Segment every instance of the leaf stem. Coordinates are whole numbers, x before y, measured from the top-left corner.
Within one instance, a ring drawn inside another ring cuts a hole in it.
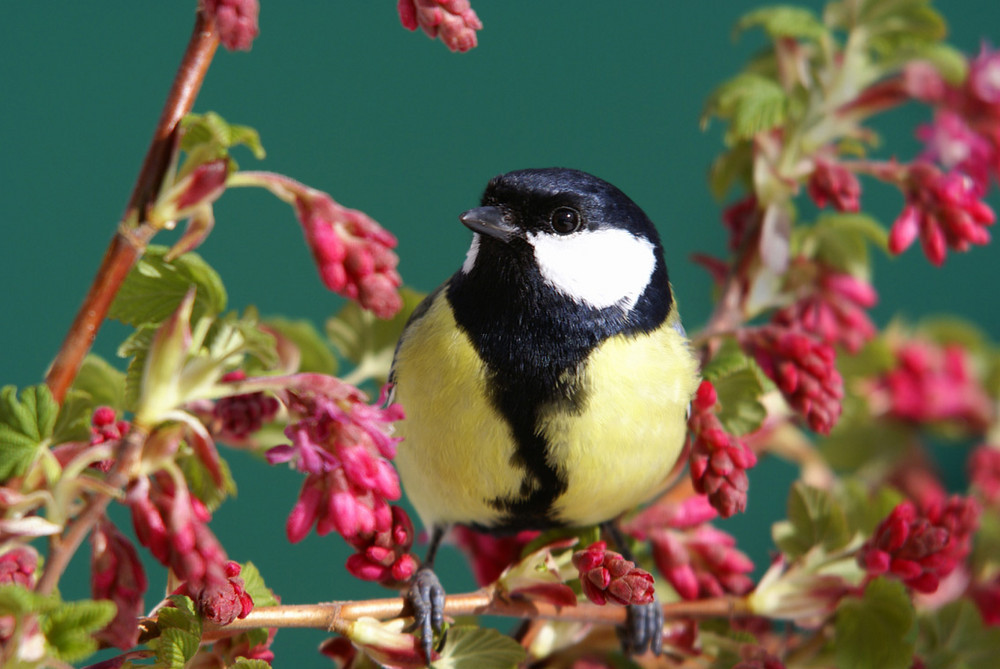
[[[62,402],[95,338],[113,300],[129,271],[159,229],[145,220],[146,208],[155,200],[171,162],[179,122],[191,109],[219,42],[214,17],[208,17],[199,9],[191,37],[170,90],[151,142],[116,234],[111,241],[89,290],[46,377],[46,381],[56,401]]]

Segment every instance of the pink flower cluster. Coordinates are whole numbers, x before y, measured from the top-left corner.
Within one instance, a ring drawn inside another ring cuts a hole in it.
[[[336,379],[310,374],[299,375],[301,389],[283,391],[284,401],[293,420],[284,432],[292,444],[277,446],[266,452],[270,464],[289,462],[297,469],[308,474],[299,498],[288,519],[286,529],[290,541],[294,543],[304,538],[314,523],[318,534],[324,535],[334,530],[349,540],[393,530],[393,515],[387,500],[397,500],[401,494],[398,477],[391,463],[398,440],[389,435],[389,424],[403,416],[398,404],[383,408],[365,404],[366,397],[361,391]]]
[[[817,340],[807,333],[791,328],[772,325],[755,328],[746,328],[739,333],[741,346],[756,360],[768,377],[774,381],[790,406],[805,420],[811,429],[824,435],[828,434],[839,418],[842,408],[843,380],[836,367],[834,350],[827,344]]]
[[[415,31],[419,26],[430,38],[440,37],[443,43],[452,51],[465,52],[477,46],[477,33],[483,26],[468,0],[398,0],[397,7],[402,24],[407,30]]]
[[[272,396],[261,392],[255,392],[224,397],[215,402],[212,412],[217,425],[218,437],[224,441],[242,442],[262,427],[264,423],[274,418],[280,407],[279,401]],[[241,370],[236,370],[221,377],[221,382],[232,382],[244,380],[247,375]]]
[[[127,651],[138,643],[139,629],[135,622],[144,614],[143,596],[148,585],[145,573],[134,545],[106,517],[98,522],[91,534],[91,591],[93,599],[107,599],[115,603],[117,610],[113,620],[97,634],[98,639],[108,645]]]
[[[19,585],[31,589],[34,585],[34,577],[38,564],[38,556],[34,548],[27,546],[16,546],[0,555],[0,585],[6,585],[10,584]]]
[[[380,318],[390,318],[402,307],[402,300],[397,291],[402,281],[396,269],[399,260],[393,250],[398,242],[394,236],[361,211],[346,208],[336,202],[326,193],[299,186],[294,195],[294,205],[308,244],[319,270],[322,281],[331,290],[354,300]]]
[[[93,446],[108,442],[113,442],[117,441],[127,434],[131,426],[129,422],[124,420],[116,420],[116,412],[111,407],[101,406],[93,411],[91,419],[91,434],[90,445]],[[113,458],[93,463],[93,467],[103,472],[108,472],[113,464]]]
[[[477,584],[483,586],[493,583],[503,572],[508,567],[519,559],[525,546],[539,535],[538,531],[524,530],[514,535],[493,535],[471,529],[465,526],[455,526],[450,534],[456,543],[469,559]]]
[[[717,396],[714,386],[707,380],[703,379],[692,402],[688,428],[694,442],[690,454],[690,471],[693,484],[697,492],[707,495],[712,506],[725,518],[745,510],[749,483],[746,470],[755,466],[757,461],[755,454],[740,439],[725,431],[715,411]]]
[[[850,352],[854,353],[875,336],[876,329],[866,310],[874,306],[877,301],[877,294],[870,284],[848,273],[839,272],[828,266],[799,257],[792,265],[806,265],[814,273],[803,296],[792,304],[776,312],[772,320],[775,324],[791,328],[798,327],[831,345],[841,345]]]
[[[249,50],[255,37],[259,34],[258,22],[259,8],[259,0],[203,0],[203,7],[205,12],[215,17],[221,43],[230,50]]]
[[[149,477],[141,477],[130,483],[126,493],[126,502],[131,509],[134,529],[139,542],[148,548],[156,559],[170,568],[179,579],[185,582],[183,594],[190,595],[201,613],[214,622],[224,625],[249,614],[253,603],[243,589],[242,580],[238,578],[238,564],[235,575],[223,548],[207,525],[211,515],[202,502],[192,495],[184,485],[177,485],[176,480],[164,472],[158,472]]]
[[[973,430],[983,429],[992,419],[992,405],[988,396],[974,375],[967,351],[957,345],[939,346],[928,341],[912,340],[901,344],[896,351],[897,366],[876,382],[877,387],[887,392],[890,413],[900,419],[920,424],[942,421],[954,421]]]
[[[589,600],[599,605],[604,605],[609,601],[622,605],[643,605],[654,600],[654,580],[651,574],[641,569],[618,553],[607,550],[607,543],[599,540],[583,550],[573,552],[572,563],[579,571],[583,591]]]
[[[902,253],[919,235],[926,256],[937,266],[943,263],[949,247],[958,251],[967,251],[972,244],[983,245],[991,239],[987,227],[995,221],[994,213],[988,205],[981,201],[977,186],[971,177],[959,172],[942,173],[940,169],[925,161],[917,161],[905,170],[904,193],[907,201],[904,209],[891,228],[888,243],[890,251],[895,254]]]
[[[922,512],[910,501],[901,502],[878,527],[872,537],[861,548],[858,555],[859,564],[871,575],[889,574],[900,579],[908,586],[922,593],[936,592],[941,580],[953,571],[965,558],[971,549],[972,536],[977,528],[980,511],[978,504],[973,499],[956,496],[943,503],[934,505]]]
[[[977,447],[968,458],[967,471],[972,488],[980,495],[984,502],[992,506],[1000,506],[1000,449],[988,444]]]
[[[654,560],[661,573],[671,584],[681,598],[689,600],[733,594],[745,594],[753,588],[753,582],[748,575],[755,568],[751,560],[735,547],[735,539],[730,535],[711,526],[707,523],[719,515],[704,495],[688,497],[681,503],[660,503],[648,508],[627,523],[624,529],[637,538],[650,541]]]
[[[844,212],[857,212],[860,208],[860,197],[861,189],[860,184],[855,174],[836,161],[820,158],[815,161],[815,165],[807,183],[807,189],[810,196],[818,207],[823,208],[830,202],[837,210]]]
[[[358,579],[377,582],[387,587],[398,587],[410,580],[420,564],[410,552],[413,543],[414,531],[413,524],[405,510],[397,506],[391,506],[392,525],[388,530],[356,535],[347,540],[358,552],[348,558],[346,565],[347,570]]]

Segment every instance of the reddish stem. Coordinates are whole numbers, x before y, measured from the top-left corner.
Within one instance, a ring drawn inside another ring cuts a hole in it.
[[[144,221],[145,210],[156,198],[171,161],[178,123],[191,109],[219,42],[215,27],[215,19],[198,10],[193,32],[169,93],[121,223],[105,254],[91,286],[46,377],[46,381],[56,401],[61,403],[73,381],[85,356],[89,351],[113,300],[129,271],[157,231],[156,227]]]

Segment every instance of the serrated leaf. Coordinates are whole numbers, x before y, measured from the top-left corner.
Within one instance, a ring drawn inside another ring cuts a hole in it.
[[[70,389],[64,397],[53,431],[51,443],[55,445],[71,442],[80,442],[90,440],[90,422],[93,406],[90,396],[86,393]]]
[[[0,389],[0,482],[25,473],[35,459],[38,450],[52,434],[59,409],[46,385],[42,384],[24,388],[19,395],[15,386],[6,386]]]
[[[847,523],[850,532],[856,535],[870,536],[878,526],[904,498],[902,494],[894,488],[882,486],[871,492],[866,485],[857,479],[849,478],[844,480],[839,492],[838,497],[842,502]]]
[[[158,326],[154,323],[138,327],[119,347],[117,353],[120,357],[131,358],[126,371],[124,394],[124,402],[127,410],[134,410],[142,387],[142,380],[149,348],[153,340]]]
[[[516,641],[494,629],[468,626],[451,626],[448,631],[447,639],[440,658],[431,664],[432,669],[515,669],[525,658],[525,651]]]
[[[157,624],[160,629],[175,628],[189,633],[200,638],[202,631],[202,623],[195,609],[193,601],[189,597],[178,595],[172,595],[167,598],[174,605],[161,607],[157,612]]]
[[[779,83],[773,79],[754,72],[743,72],[720,85],[710,96],[703,114],[703,123],[712,115],[729,120],[730,125],[726,140],[732,142],[750,138],[758,133],[769,130],[786,120],[788,109],[788,97]]]
[[[870,37],[868,43],[877,53],[886,58],[894,56],[901,50],[915,47],[928,43],[936,42],[944,38],[947,32],[946,23],[939,13],[924,2],[912,2],[898,7],[893,12],[884,14],[877,19],[869,22],[866,27]]]
[[[753,10],[743,15],[736,24],[735,33],[739,33],[754,27],[761,27],[773,40],[785,37],[819,40],[827,31],[825,27],[811,10],[805,8],[789,5],[774,5]]]
[[[396,344],[412,312],[425,296],[409,287],[402,287],[399,292],[404,305],[393,318],[386,320],[379,319],[352,301],[347,303],[335,316],[327,321],[326,332],[338,354],[364,372],[364,378],[372,378],[380,386],[385,383],[392,360]]]
[[[270,664],[262,660],[256,660],[258,659],[250,660],[245,658],[241,658],[229,666],[229,669],[272,669]]]
[[[845,597],[837,608],[835,627],[836,632],[834,643],[838,667],[877,667],[881,669],[907,669],[912,665],[914,646],[913,636],[914,626],[914,608],[905,588],[900,582],[879,578],[872,581],[865,589],[863,597]]]
[[[827,491],[804,484],[800,481],[795,483],[790,490],[787,511],[788,519],[774,524],[772,532],[775,543],[785,554],[794,559],[804,554],[816,546],[821,546],[829,552],[847,544],[851,537],[843,510]]]
[[[109,309],[108,317],[136,327],[149,323],[160,323],[172,315],[191,287],[195,285],[197,292],[192,310],[192,324],[205,315],[215,316],[226,308],[227,295],[219,275],[197,253],[186,253],[169,262],[164,259],[168,247],[151,245],[129,273]]]
[[[216,157],[220,157],[232,147],[242,145],[247,146],[258,160],[265,158],[265,152],[261,144],[258,132],[253,127],[230,124],[214,111],[203,114],[188,114],[181,120],[182,133],[181,148],[185,151],[191,153],[196,151],[205,152],[205,148],[209,147],[215,151]]]
[[[272,328],[291,341],[299,349],[300,357],[299,372],[309,372],[333,375],[337,372],[337,360],[329,346],[312,322],[304,319],[300,320],[290,320],[282,318],[270,318],[263,322],[266,327]]]
[[[157,666],[169,667],[171,669],[183,669],[189,660],[197,653],[200,643],[200,637],[177,628],[169,628],[161,631],[154,644],[157,662]]]
[[[237,488],[227,461],[221,458],[218,459],[219,469],[222,476],[222,487],[217,486],[211,474],[200,458],[194,455],[186,455],[178,458],[178,464],[182,472],[192,494],[196,497],[207,507],[209,511],[214,512],[225,498],[237,495]]]
[[[842,419],[830,435],[819,443],[820,452],[831,467],[838,471],[855,471],[873,462],[891,461],[900,456],[907,447],[907,427],[886,421],[856,420],[846,420]],[[847,412],[847,403],[845,402],[845,415]]]
[[[970,600],[962,598],[923,614],[918,621],[917,653],[921,658],[926,669],[991,669],[996,666],[1000,652],[1000,628],[985,626],[979,612]]]
[[[232,338],[237,337],[241,340],[240,351],[256,358],[265,369],[270,369],[277,363],[278,357],[274,335],[261,329],[259,319],[255,309],[250,306],[241,317],[234,312],[228,313],[215,321],[209,329],[206,339],[206,344],[210,352],[216,353],[213,357],[221,360],[224,351],[231,349]]]
[[[258,569],[253,563],[248,561],[242,567],[240,577],[243,579],[246,592],[253,598],[255,608],[260,607],[277,605],[278,601],[271,590],[266,585]]]
[[[40,615],[39,619],[40,627],[46,639],[47,644],[58,658],[70,662],[84,658],[97,650],[98,644],[92,634],[106,626],[114,617],[116,610],[115,604],[108,600],[83,600],[63,603],[52,610]]]
[[[718,156],[713,162],[709,171],[709,187],[713,196],[719,200],[723,199],[734,184],[742,184],[749,187],[752,177],[753,155],[753,147],[752,142],[745,140],[736,143],[727,151]]]
[[[816,259],[833,268],[861,277],[867,278],[870,274],[870,264],[867,244],[872,244],[887,252],[888,233],[875,219],[867,215],[858,213],[824,214],[811,227],[800,227],[796,229],[797,238],[795,244],[797,252]]]
[[[758,398],[764,394],[766,387],[764,374],[752,357],[746,355],[734,339],[727,339],[716,353],[703,371],[703,376],[711,381],[716,390],[719,406],[719,418],[726,430],[735,435],[740,436],[756,430],[761,424],[766,416],[766,410]]]
[[[9,615],[20,616],[30,613],[39,613],[51,609],[56,603],[52,597],[43,597],[20,585],[8,583],[0,585],[0,615]]]

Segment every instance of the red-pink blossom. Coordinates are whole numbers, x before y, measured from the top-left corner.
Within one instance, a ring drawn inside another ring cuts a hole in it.
[[[992,418],[992,405],[985,391],[973,373],[968,354],[960,345],[939,346],[923,340],[911,340],[900,345],[895,352],[897,365],[876,382],[876,387],[887,393],[890,414],[900,419],[920,424],[942,421],[954,421],[973,430],[983,429]]]
[[[402,301],[397,291],[402,281],[396,269],[399,260],[393,250],[397,243],[396,238],[363,212],[343,207],[325,193],[299,185],[294,195],[295,208],[309,246],[324,284],[332,291],[358,301],[360,305],[382,318],[390,318],[402,307]]]
[[[91,434],[90,445],[93,446],[108,442],[113,442],[117,441],[127,434],[131,426],[129,422],[124,420],[116,420],[116,411],[109,406],[101,406],[94,409],[91,419]],[[103,472],[108,472],[113,464],[114,459],[107,459],[95,463],[91,466]]]
[[[992,506],[997,506],[1000,501],[1000,449],[990,444],[984,444],[976,448],[969,457],[967,465],[967,471],[972,488],[977,492],[986,503]]]
[[[967,82],[969,89],[978,100],[989,105],[1000,105],[1000,50],[992,50],[985,41],[981,46],[980,52],[975,58],[971,60]]]
[[[468,0],[398,0],[397,8],[403,26],[412,32],[420,26],[430,38],[440,37],[443,43],[452,51],[465,52],[477,46],[477,33],[483,26]]]
[[[981,197],[987,191],[991,172],[994,168],[997,158],[995,147],[990,141],[974,131],[960,114],[950,109],[940,109],[935,115],[932,123],[919,126],[917,130],[917,137],[925,143],[925,147],[919,159],[938,164],[946,170],[956,170],[972,179],[976,195]]]
[[[755,194],[751,194],[746,197],[733,203],[723,211],[722,216],[723,223],[730,233],[728,244],[728,248],[733,251],[739,249],[751,235],[755,234],[759,227],[762,219],[762,212]]]
[[[749,483],[746,470],[756,465],[756,456],[743,441],[725,431],[715,411],[717,399],[715,390],[710,381],[702,380],[691,406],[691,414],[689,420],[689,431],[692,436],[692,447],[690,453],[690,473],[696,491],[706,495],[714,508],[725,518],[745,510]]]
[[[389,436],[389,424],[403,416],[399,404],[383,408],[366,405],[366,396],[356,388],[331,377],[302,374],[299,388],[286,388],[279,392],[293,420],[284,431],[292,443],[275,447],[266,452],[269,463],[289,462],[297,469],[308,474],[298,501],[289,517],[286,527],[290,541],[296,542],[305,537],[314,522],[319,535],[335,530],[346,538],[389,531],[392,525],[391,512],[387,500],[399,499],[401,492],[398,476],[391,463],[399,439]]]
[[[596,604],[603,605],[610,601],[623,605],[641,605],[654,601],[654,580],[651,574],[635,566],[635,564],[616,552],[608,551],[606,542],[598,541],[583,550],[577,551],[572,555],[572,563],[579,570],[581,583],[585,596]]]
[[[465,526],[455,526],[451,533],[455,542],[468,558],[478,585],[483,586],[493,583],[505,569],[519,559],[525,546],[539,535],[539,531],[525,530],[513,535],[495,535],[478,531]]]
[[[839,418],[843,393],[843,380],[836,367],[834,350],[827,344],[817,340],[807,333],[790,328],[772,325],[755,328],[748,328],[741,331],[739,337],[742,347],[755,358],[767,376],[774,381],[790,406],[805,420],[811,429],[824,435],[828,434]]]
[[[346,566],[348,571],[358,579],[377,582],[387,587],[399,587],[411,579],[420,564],[410,552],[414,535],[413,524],[405,510],[397,506],[391,506],[392,525],[388,530],[356,535],[348,541],[358,552],[348,558]]]
[[[258,0],[203,0],[203,7],[206,13],[215,17],[220,40],[225,47],[231,50],[249,50],[255,37],[259,34],[258,22],[259,8]]]
[[[861,186],[856,176],[841,164],[835,161],[820,158],[815,161],[815,167],[808,180],[807,189],[817,207],[823,208],[830,202],[837,210],[845,212],[855,212],[859,210]]]
[[[212,412],[217,424],[217,436],[224,441],[240,443],[259,430],[267,422],[273,419],[280,407],[278,400],[271,395],[261,392],[255,392],[219,398],[215,403]],[[225,374],[221,379],[222,382],[232,382],[244,380],[246,376],[242,369]]]
[[[139,542],[148,548],[155,558],[173,571],[179,580],[184,581],[183,592],[191,596],[200,612],[214,622],[224,625],[250,612],[241,579],[235,578],[224,549],[207,525],[211,515],[203,503],[191,494],[183,483],[161,471],[147,477],[141,477],[131,482],[126,492],[126,502],[131,509],[134,529]]]
[[[978,526],[979,506],[973,499],[955,496],[942,505],[936,505],[921,512],[914,503],[905,501],[896,506],[887,518],[880,523],[873,536],[863,545],[858,554],[858,562],[871,576],[888,574],[900,579],[908,586],[921,593],[931,593],[937,590],[940,580],[952,572],[965,558],[971,549],[972,535]]]
[[[748,575],[755,569],[752,561],[743,553],[735,548],[735,539],[730,535],[707,524],[702,524],[688,529],[676,529],[668,527],[651,528],[647,533],[657,567],[682,598],[688,600],[721,596],[727,593],[741,595],[753,589],[753,582]]]
[[[984,623],[989,626],[1000,626],[1000,576],[996,576],[991,580],[985,583],[977,583],[972,586],[969,593],[980,612]]]
[[[36,550],[29,546],[15,546],[0,555],[0,585],[15,584],[31,589],[34,585],[35,574],[38,564],[38,555]]]
[[[780,659],[763,648],[762,647],[748,644],[743,646],[740,651],[741,661],[734,665],[732,669],[785,669],[785,666]]]
[[[114,619],[95,636],[103,643],[124,650],[134,647],[138,643],[139,631],[136,621],[145,613],[143,596],[147,588],[147,579],[137,552],[131,541],[125,536],[105,517],[95,525],[91,535],[91,591],[93,599],[107,599],[113,601],[117,608]]]
[[[276,628],[269,628],[267,638],[262,641],[258,641],[259,637],[253,633],[231,634],[215,640],[210,644],[201,644],[196,655],[184,665],[186,669],[220,669],[233,666],[241,659],[252,660],[260,660],[270,665],[274,659],[274,653],[270,648],[276,633]]]
[[[987,227],[994,222],[994,212],[981,198],[973,178],[956,171],[945,173],[929,162],[918,160],[907,168],[903,186],[906,203],[902,212],[891,227],[888,243],[890,252],[897,254],[905,251],[919,235],[925,253],[932,264],[941,265],[944,261],[948,248],[958,251],[966,251],[973,245],[984,245],[991,239]]]
[[[837,271],[827,266],[804,259],[797,259],[793,265],[806,265],[811,272],[811,280],[799,290],[799,299],[776,312],[772,319],[774,323],[785,327],[802,329],[831,345],[841,345],[850,352],[855,353],[876,335],[876,329],[867,312],[877,301],[877,294],[871,284],[850,274]]]

